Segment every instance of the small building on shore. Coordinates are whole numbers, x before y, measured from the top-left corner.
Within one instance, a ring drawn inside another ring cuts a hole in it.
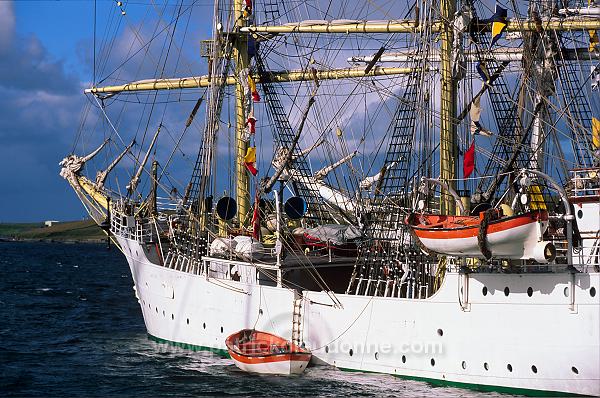
[[[44,224],[45,227],[51,227],[55,224],[59,223],[59,221],[53,220],[47,220],[49,221],[45,221]]]

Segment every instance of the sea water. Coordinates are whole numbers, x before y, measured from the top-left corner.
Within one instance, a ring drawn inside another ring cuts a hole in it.
[[[444,387],[434,387],[426,383],[406,380],[394,376],[355,372],[346,372],[323,366],[308,368],[303,375],[290,377],[251,375],[239,371],[230,359],[220,357],[210,352],[194,352],[148,340],[139,306],[132,288],[132,281],[126,261],[115,247],[108,251],[105,245],[32,242],[0,242],[0,396],[210,396],[357,396],[490,397],[503,395]]]

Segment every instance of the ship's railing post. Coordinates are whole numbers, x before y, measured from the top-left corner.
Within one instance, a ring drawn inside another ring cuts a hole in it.
[[[276,238],[275,248],[276,250],[277,278],[277,287],[282,287],[282,278],[281,261],[282,243],[280,237],[280,207],[278,191],[275,189],[273,192],[275,201],[276,213],[276,232],[275,230]]]
[[[358,295],[360,290],[361,284],[362,286],[363,279],[361,276],[358,280],[355,291],[355,295]]]

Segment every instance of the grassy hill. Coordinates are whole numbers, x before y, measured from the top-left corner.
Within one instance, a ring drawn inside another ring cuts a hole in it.
[[[50,227],[45,227],[43,223],[14,223],[0,224],[0,237],[6,239],[29,240],[45,240],[68,241],[84,241],[95,242],[106,239],[104,232],[91,220],[64,222],[57,223]]]

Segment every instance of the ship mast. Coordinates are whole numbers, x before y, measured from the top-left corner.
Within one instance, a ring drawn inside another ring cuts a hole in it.
[[[233,37],[233,52],[231,57],[235,64],[235,73],[231,76],[223,76],[223,84],[236,84],[235,156],[236,160],[236,197],[238,205],[239,226],[243,227],[246,216],[250,208],[250,179],[241,160],[245,157],[248,145],[243,139],[246,119],[244,86],[239,78],[240,73],[248,69],[249,65],[248,42],[248,35],[321,33],[332,34],[398,33],[421,34],[425,31],[423,23],[415,25],[414,20],[365,21],[307,21],[277,26],[248,26],[248,19],[244,17],[244,0],[233,0],[235,26],[229,37]],[[452,69],[452,59],[454,28],[453,23],[457,0],[440,0],[440,18],[429,22],[428,33],[440,33],[441,104],[440,115],[440,178],[454,188],[457,174],[457,147],[456,104],[457,86]],[[600,29],[600,19],[589,15],[573,16],[567,15],[563,17],[555,16],[543,16],[536,20],[517,18],[508,19],[505,32],[561,31],[576,30],[582,31]],[[85,91],[103,98],[123,92],[133,92],[151,90],[191,89],[210,85],[210,78],[205,75],[185,78],[159,79],[138,81],[120,85],[90,88]],[[330,69],[315,71],[319,80],[338,79],[413,73],[413,68],[386,68],[376,67],[368,71],[358,68]],[[270,82],[304,81],[314,79],[308,70],[274,72],[258,77],[257,81],[262,78]],[[441,212],[451,214],[455,212],[455,202],[447,193],[443,193],[440,202]],[[469,29],[480,32],[489,31],[492,25],[488,22],[475,21]]]
[[[455,189],[457,146],[456,127],[455,123],[456,107],[456,84],[453,78],[452,67],[453,21],[455,10],[455,0],[440,0],[440,14],[442,22],[441,39],[441,98],[440,121],[440,179],[447,182],[450,188]],[[443,192],[440,201],[440,210],[441,214],[454,214],[455,210],[455,205],[454,200],[447,192]]]
[[[238,206],[238,220],[240,229],[244,227],[246,216],[250,207],[249,191],[250,193],[250,181],[242,160],[245,156],[248,147],[248,143],[244,139],[245,120],[244,105],[245,98],[244,87],[238,78],[235,87],[235,106],[236,112],[235,135],[236,148],[235,155],[236,163],[235,167],[236,173],[236,199]],[[243,34],[237,34],[233,44],[233,52],[232,56],[235,64],[235,76],[242,76],[241,72],[249,66],[248,43],[247,35]],[[234,29],[236,31],[245,25],[245,19],[243,15],[244,0],[233,0],[235,24]]]

